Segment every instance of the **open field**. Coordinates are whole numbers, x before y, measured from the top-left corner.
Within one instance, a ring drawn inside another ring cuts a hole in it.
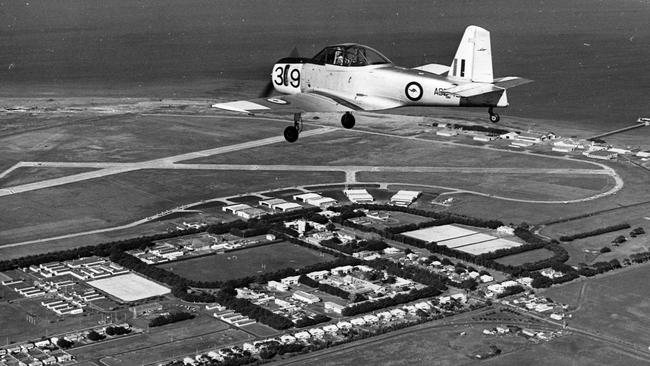
[[[640,265],[617,273],[610,274],[587,280],[573,282],[563,286],[553,287],[543,292],[544,296],[548,296],[555,301],[565,303],[577,308],[569,321],[569,325],[584,329],[589,329],[636,345],[646,350],[650,343],[650,288],[641,280],[650,275],[650,265]]]
[[[578,161],[573,161],[486,149],[479,149],[467,146],[442,144],[429,141],[398,138],[391,136],[369,134],[356,129],[336,131],[326,135],[312,136],[301,139],[304,143],[293,146],[291,164],[324,165],[409,166],[494,167],[550,168],[559,169],[563,168],[598,169],[596,166]],[[260,164],[278,164],[278,156],[282,156],[286,146],[276,144],[230,153],[184,161],[184,163],[195,163]],[[371,130],[381,129],[381,125],[373,125]],[[415,122],[401,122],[412,126]],[[409,152],[406,159],[405,151]],[[319,154],[312,154],[317,150]]]
[[[133,365],[155,361],[195,351],[197,349],[204,349],[210,346],[216,347],[238,341],[243,341],[251,336],[242,331],[230,329],[227,324],[207,315],[200,315],[196,318],[170,325],[154,328],[142,334],[106,342],[99,342],[71,350],[72,354],[80,361],[91,360],[111,356],[121,361],[125,365]]]
[[[192,259],[163,264],[159,266],[191,280],[206,281],[223,281],[256,275],[262,273],[272,272],[289,267],[300,268],[313,264],[333,260],[332,256],[328,255],[286,242],[279,243],[222,254],[218,254]]]
[[[532,250],[517,254],[503,257],[496,259],[496,262],[506,265],[519,266],[528,263],[536,262],[545,259],[552,257],[555,254],[551,251],[543,248],[539,249]]]
[[[495,337],[489,337],[482,334],[482,327],[460,326],[437,327],[415,331],[367,343],[362,346],[348,348],[337,352],[335,351],[323,356],[312,357],[304,362],[291,363],[303,365],[314,364],[327,366],[336,365],[452,365],[470,364],[476,353],[489,351],[489,345],[495,345],[507,353],[529,346],[527,340],[522,337],[514,335]],[[460,332],[466,332],[462,337]]]
[[[94,170],[95,169],[73,168],[46,168],[26,167],[24,168],[19,168],[10,173],[6,176],[0,179],[0,188],[9,187],[24,184],[75,174]]]
[[[164,157],[194,151],[235,144],[244,141],[271,136],[277,133],[282,124],[259,120],[251,120],[246,123],[247,128],[231,128],[242,121],[238,118],[219,117],[149,116],[123,114],[104,117],[96,120],[91,119],[74,122],[49,128],[45,126],[41,129],[15,133],[9,136],[0,136],[0,162],[12,165],[20,161],[59,161],[82,162],[134,162]],[[65,120],[66,116],[60,116],[60,120]]]
[[[344,174],[333,172],[312,172],[200,171],[143,170],[28,192],[0,198],[0,203],[4,208],[0,216],[0,243],[10,243],[119,225],[135,221],[156,213],[181,205],[206,199],[242,193],[242,182],[248,182],[245,189],[249,191],[342,180]]]
[[[563,365],[600,366],[620,365],[637,366],[647,365],[647,360],[641,359],[610,346],[578,335],[572,335],[555,339],[551,341],[529,346],[520,350],[491,359],[483,361],[476,361],[470,364],[497,366],[516,366],[520,365],[543,366]]]
[[[648,203],[624,209],[620,209],[593,215],[592,216],[569,221],[545,226],[541,232],[542,234],[558,238],[563,235],[569,235],[582,232],[585,232],[621,223],[628,223],[633,228],[640,226],[646,226],[650,229],[650,220],[645,218],[650,216],[650,201]],[[645,198],[650,200],[650,196]],[[624,214],[620,213],[624,210]]]
[[[613,183],[609,177],[604,175],[589,175],[588,177],[574,176],[569,173],[560,175],[536,174],[467,173],[457,172],[440,174],[411,172],[407,173],[377,172],[361,172],[356,177],[361,181],[399,182],[417,184],[433,185],[463,189],[510,198],[529,200],[571,200],[589,197],[607,190],[612,187]]]

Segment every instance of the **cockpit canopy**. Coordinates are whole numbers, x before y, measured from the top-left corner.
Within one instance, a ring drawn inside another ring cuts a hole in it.
[[[321,64],[328,64],[349,67],[354,67],[371,65],[388,64],[392,63],[390,60],[377,51],[369,47],[356,44],[340,44],[326,47],[315,56],[312,60],[313,62]]]

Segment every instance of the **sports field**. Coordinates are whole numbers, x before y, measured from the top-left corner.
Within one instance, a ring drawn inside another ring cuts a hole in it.
[[[447,240],[476,234],[476,232],[472,230],[453,225],[444,225],[440,226],[435,226],[417,230],[401,233],[403,235],[428,242],[441,242]]]
[[[314,264],[333,260],[335,257],[287,242],[281,242],[273,244],[221,254],[217,254],[198,258],[162,264],[160,267],[178,274],[187,279],[199,281],[223,281],[261,274],[287,268],[300,268]]]
[[[90,285],[124,302],[132,302],[152,297],[165,295],[171,293],[170,289],[166,287],[149,280],[134,273],[131,273],[87,282]]]
[[[551,251],[543,248],[541,249],[532,250],[521,253],[503,257],[496,259],[495,261],[502,264],[516,266],[522,265],[526,263],[530,263],[535,262],[552,257],[555,254]]]

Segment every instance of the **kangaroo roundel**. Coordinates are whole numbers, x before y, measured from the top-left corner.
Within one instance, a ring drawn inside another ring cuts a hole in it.
[[[415,82],[411,82],[407,84],[405,89],[405,93],[408,99],[412,101],[417,101],[421,99],[423,94],[423,89],[421,85],[419,83]]]

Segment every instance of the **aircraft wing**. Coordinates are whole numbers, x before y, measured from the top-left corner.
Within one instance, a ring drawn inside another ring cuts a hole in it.
[[[212,107],[226,110],[244,113],[267,113],[280,112],[291,113],[314,112],[342,112],[354,110],[360,110],[361,108],[345,100],[322,93],[311,92],[309,93],[301,93],[289,95],[275,96],[267,98],[260,98],[249,101],[238,101],[212,104]]]

